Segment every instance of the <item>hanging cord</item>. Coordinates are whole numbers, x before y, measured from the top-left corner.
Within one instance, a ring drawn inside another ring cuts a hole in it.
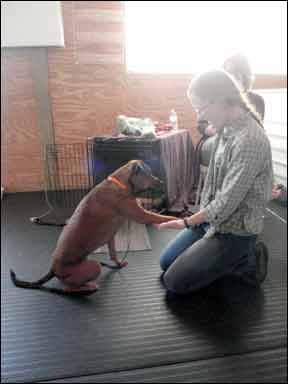
[[[30,221],[35,224],[41,225],[50,226],[62,227],[66,225],[66,223],[56,223],[45,221],[42,220],[43,217],[45,217],[54,211],[54,209],[50,204],[49,200],[48,199],[47,192],[45,189],[44,193],[46,202],[50,209],[40,216],[34,217],[30,217]]]
[[[49,208],[50,209],[40,216],[34,217],[30,217],[30,221],[35,224],[41,225],[52,226],[62,227],[66,225],[66,223],[55,223],[44,221],[41,219],[54,211],[54,209],[49,200],[47,191],[48,187],[47,185],[48,183],[47,169],[46,168],[45,175],[45,183],[44,190],[45,200]],[[47,167],[48,158],[47,153],[47,147],[44,147],[45,149],[44,157],[45,167]]]

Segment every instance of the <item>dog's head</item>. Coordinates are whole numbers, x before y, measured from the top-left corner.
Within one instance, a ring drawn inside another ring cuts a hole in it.
[[[165,192],[164,187],[164,183],[159,179],[153,175],[150,167],[142,160],[131,160],[127,165],[129,170],[129,174],[128,183],[131,189],[133,196],[138,197],[158,197],[163,196],[164,192]]]

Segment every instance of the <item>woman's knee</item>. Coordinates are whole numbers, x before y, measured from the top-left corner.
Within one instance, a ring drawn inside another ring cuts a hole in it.
[[[169,264],[169,261],[165,254],[163,254],[160,258],[159,265],[160,263],[160,268],[165,272],[169,267],[171,263],[171,261]]]
[[[161,254],[159,262],[162,270],[165,271],[169,268],[172,263],[176,260],[178,256],[188,248],[196,241],[201,237],[196,233],[191,230],[185,229],[179,233],[174,240],[170,241],[163,253]]]
[[[225,267],[221,265],[222,253],[222,249],[217,239],[200,239],[196,243],[183,252],[164,274],[163,279],[164,284],[168,290],[170,290],[176,293],[183,294],[197,290],[208,285],[226,272]]]
[[[164,285],[167,290],[177,294],[185,294],[189,292],[191,287],[190,288],[190,283],[189,285],[183,281],[183,279],[178,276],[174,273],[170,271],[167,271],[163,276],[163,281]]]
[[[210,284],[217,277],[207,274],[199,273],[198,274],[196,270],[195,273],[189,273],[189,276],[183,276],[183,274],[180,274],[173,270],[169,270],[163,274],[163,282],[166,289],[177,294],[185,294],[193,292],[198,290]]]

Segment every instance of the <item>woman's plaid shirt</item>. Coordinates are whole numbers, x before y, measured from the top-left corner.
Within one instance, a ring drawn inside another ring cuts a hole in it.
[[[263,228],[263,216],[266,205],[271,197],[273,181],[273,174],[271,148],[269,140],[264,130],[249,114],[238,120],[230,127],[226,127],[222,132],[217,134],[214,148],[209,165],[207,175],[203,189],[201,199],[200,210],[204,211],[207,221],[211,225],[205,237],[211,236],[216,232],[244,235],[259,234]]]

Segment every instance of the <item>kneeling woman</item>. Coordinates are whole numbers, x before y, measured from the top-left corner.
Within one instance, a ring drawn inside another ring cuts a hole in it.
[[[155,225],[157,229],[184,229],[168,245],[160,257],[160,265],[163,271],[163,281],[168,291],[180,294],[188,293],[208,285],[215,280],[229,274],[236,274],[257,284],[264,280],[267,270],[267,255],[263,248],[256,246],[257,235],[262,231],[264,210],[271,196],[273,181],[272,161],[270,144],[261,123],[261,119],[233,78],[224,70],[215,70],[198,75],[191,83],[188,89],[188,96],[192,105],[198,115],[198,120],[207,120],[215,127],[217,136],[211,157],[201,198],[200,211],[186,218]]]

